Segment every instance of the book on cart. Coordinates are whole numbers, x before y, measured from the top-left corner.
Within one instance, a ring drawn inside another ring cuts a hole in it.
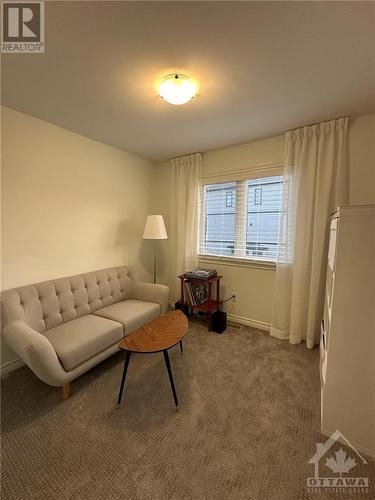
[[[191,306],[192,306],[196,305],[194,301],[192,291],[189,282],[185,282],[184,284],[186,299],[187,299],[186,302]]]
[[[190,283],[189,283],[191,291],[195,305],[200,305],[207,301],[208,297],[208,292],[207,287],[204,283],[200,282],[192,282]]]
[[[184,275],[185,278],[196,279],[201,279],[206,280],[204,279],[209,279],[216,276],[217,275],[217,271],[213,269],[201,268],[195,268],[195,269],[185,272]]]
[[[185,281],[184,283],[185,295],[187,300],[186,301],[189,305],[193,306],[197,306],[202,304],[207,301],[208,295],[207,286],[203,283],[199,282],[195,282]]]

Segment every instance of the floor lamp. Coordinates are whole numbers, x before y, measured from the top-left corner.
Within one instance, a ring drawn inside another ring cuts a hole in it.
[[[148,215],[147,218],[144,230],[143,239],[149,239],[154,240],[154,277],[153,282],[156,283],[157,263],[157,253],[156,240],[168,238],[164,222],[162,215]]]

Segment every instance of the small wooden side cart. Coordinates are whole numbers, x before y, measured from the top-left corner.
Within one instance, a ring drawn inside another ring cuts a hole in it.
[[[211,315],[219,309],[221,305],[220,294],[220,281],[222,277],[220,274],[207,279],[186,277],[185,275],[180,275],[179,278],[181,281],[181,297],[179,304],[183,310],[189,310],[190,314],[197,310],[207,313],[208,317],[208,329],[211,330]],[[207,299],[204,303],[196,305],[191,305],[185,296],[184,281],[206,284],[207,290]],[[215,298],[213,298],[213,290],[215,293]]]

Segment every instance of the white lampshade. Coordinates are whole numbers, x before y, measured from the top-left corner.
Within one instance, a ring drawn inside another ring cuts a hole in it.
[[[148,215],[147,218],[144,230],[143,239],[166,239],[168,238],[164,222],[162,215]]]

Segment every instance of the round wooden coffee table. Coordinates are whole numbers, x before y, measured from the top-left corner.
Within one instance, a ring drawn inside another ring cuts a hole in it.
[[[129,364],[131,353],[149,354],[163,351],[166,366],[175,403],[178,407],[178,402],[171,368],[168,354],[168,350],[179,343],[182,355],[183,351],[182,339],[186,334],[188,327],[188,321],[185,315],[181,311],[177,310],[159,317],[140,328],[134,331],[120,342],[119,346],[126,354],[118,399],[118,404],[120,404],[122,399],[126,376]]]

